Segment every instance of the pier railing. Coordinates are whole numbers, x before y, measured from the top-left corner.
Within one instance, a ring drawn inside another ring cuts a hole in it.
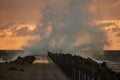
[[[59,65],[61,69],[65,72],[65,74],[73,80],[120,80],[120,73],[116,73],[110,69],[108,68],[107,67],[105,62],[104,62],[100,64],[99,64],[91,59],[89,58],[85,59],[87,58],[83,58],[80,56],[73,56],[70,54],[64,54],[56,53],[48,52],[48,55],[52,60],[55,64]]]

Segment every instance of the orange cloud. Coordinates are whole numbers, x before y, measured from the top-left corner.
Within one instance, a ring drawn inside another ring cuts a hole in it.
[[[113,24],[112,24],[108,26],[109,25],[103,26],[101,27],[104,29],[107,36],[108,42],[109,44],[104,46],[104,49],[109,50],[120,50],[120,46],[119,48],[120,44],[120,36],[117,34],[120,34],[120,20],[104,20],[100,21],[96,21],[96,24],[100,25],[99,24],[111,23],[115,23]]]
[[[10,36],[8,37],[15,36],[19,36],[17,35],[18,33],[20,37],[20,35],[23,36],[23,34],[26,35],[31,35],[27,33],[34,31],[36,29],[37,25],[35,24],[15,24],[11,26],[10,26],[6,29],[1,30],[0,33],[0,37],[5,37]],[[25,30],[26,28],[26,32]]]
[[[25,37],[8,37],[0,38],[0,45],[1,43],[0,48],[2,50],[21,50],[23,46],[29,45],[28,44],[28,40],[32,40],[40,38],[37,36],[27,36]]]
[[[27,29],[28,32],[31,31],[29,32],[33,33],[31,32],[35,30],[37,25],[35,24],[16,24],[12,26],[10,26],[6,29],[0,31],[0,45],[1,43],[0,48],[2,50],[7,50],[5,49],[9,50],[16,49],[14,50],[18,49],[22,49],[23,46],[25,46],[29,45],[28,41],[31,40],[35,40],[40,38],[40,36],[38,35],[34,35],[26,34],[28,33],[23,31],[25,30],[22,31],[21,29]],[[17,34],[20,33],[19,35]],[[26,35],[23,35],[24,34]]]

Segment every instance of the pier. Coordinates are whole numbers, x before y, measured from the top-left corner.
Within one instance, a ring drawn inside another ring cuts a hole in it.
[[[82,58],[84,57],[74,55],[74,56],[70,54],[66,54],[56,53],[48,52],[48,56],[52,59],[55,64],[59,65],[59,66],[64,73],[72,80],[120,80],[120,72],[117,72],[119,73],[113,71],[107,67],[107,64],[108,63],[104,62],[100,64],[99,64],[93,60],[89,58]]]

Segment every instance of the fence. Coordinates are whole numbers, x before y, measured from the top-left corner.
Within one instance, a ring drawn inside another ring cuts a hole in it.
[[[104,61],[102,64],[98,64],[98,63],[89,58],[86,59],[81,57],[82,56],[73,56],[70,54],[61,54],[55,53],[55,54],[51,52],[48,52],[48,55],[52,60],[55,64],[59,65],[61,69],[65,72],[65,74],[71,78],[73,80],[120,80],[120,73],[116,73],[112,71],[110,70],[112,69],[107,68],[106,64]]]

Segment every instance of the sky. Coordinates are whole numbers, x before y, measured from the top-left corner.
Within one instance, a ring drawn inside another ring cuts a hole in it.
[[[67,48],[72,49],[93,49],[98,48],[97,50],[105,49],[106,50],[120,50],[120,9],[120,1],[118,0],[0,0],[0,50],[19,50],[27,48],[34,49],[42,49],[48,47],[55,48],[59,48],[63,49]]]

